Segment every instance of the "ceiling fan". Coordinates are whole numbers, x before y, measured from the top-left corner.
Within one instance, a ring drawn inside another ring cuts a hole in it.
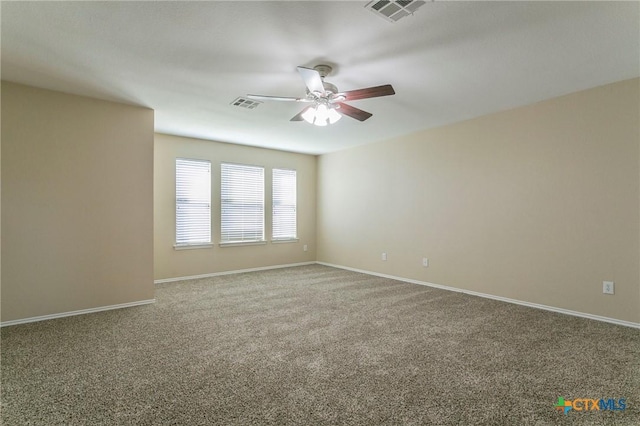
[[[249,99],[260,100],[285,101],[312,103],[295,116],[289,121],[305,121],[318,126],[324,126],[334,123],[340,119],[343,114],[360,121],[365,121],[373,114],[344,103],[348,101],[352,101],[395,94],[394,88],[390,84],[361,89],[339,92],[336,86],[323,80],[333,70],[330,65],[316,65],[313,69],[300,66],[297,69],[306,86],[307,95],[303,98],[270,96],[262,95],[247,95]]]

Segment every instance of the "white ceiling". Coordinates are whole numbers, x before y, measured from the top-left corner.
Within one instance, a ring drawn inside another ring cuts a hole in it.
[[[363,7],[368,1],[89,2],[1,2],[2,79],[77,94],[147,106],[155,110],[155,127],[158,132],[306,153],[321,154],[455,122],[640,75],[640,2],[459,2],[439,1],[427,3],[412,16],[391,24]],[[229,105],[236,98],[249,93],[301,97],[306,93],[295,66],[313,66],[319,63],[334,65],[334,73],[325,79],[344,91],[390,83],[395,87],[396,96],[355,101],[351,104],[374,114],[366,123],[346,117],[334,125],[323,128],[288,120],[303,108],[301,103],[267,102],[252,111]]]

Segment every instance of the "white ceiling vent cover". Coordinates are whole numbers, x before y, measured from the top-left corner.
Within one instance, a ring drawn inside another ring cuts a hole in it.
[[[239,97],[230,103],[232,104],[230,105],[236,106],[247,109],[254,109],[262,103],[263,102],[247,99],[243,97]]]
[[[365,8],[370,10],[377,15],[382,17],[388,21],[395,22],[402,18],[412,14],[419,8],[424,5],[427,1],[403,0],[392,1],[388,0],[373,0],[365,5]]]

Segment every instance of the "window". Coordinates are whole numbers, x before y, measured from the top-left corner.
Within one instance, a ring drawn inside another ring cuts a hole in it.
[[[211,162],[204,160],[197,160],[176,158],[176,247],[195,245],[204,245],[211,244]]]
[[[221,243],[264,242],[264,167],[225,163],[221,163]]]
[[[280,169],[273,169],[273,209],[272,213],[273,221],[273,234],[272,238],[275,240],[289,240],[297,238],[297,226],[296,213],[297,195],[296,170]]]

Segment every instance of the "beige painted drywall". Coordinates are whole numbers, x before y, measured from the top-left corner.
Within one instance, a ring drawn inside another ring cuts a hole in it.
[[[2,81],[2,156],[1,160],[2,254],[2,322],[153,299],[153,136],[154,112],[149,109],[65,94]]]
[[[2,210],[1,206],[2,204],[2,195],[1,197],[2,192],[1,187],[2,189],[1,168],[2,163],[1,158],[2,145],[1,140],[2,140],[1,135],[1,130],[0,132],[0,301],[2,300],[2,274],[1,267],[2,263],[1,256],[2,249],[1,248],[1,243],[2,239],[1,232],[1,225],[2,221],[1,216],[2,216],[1,212]],[[2,85],[0,83],[0,110],[1,110],[2,89]],[[2,306],[1,301],[0,304],[0,322],[2,317]],[[2,125],[1,123],[2,119],[2,115],[0,111],[0,129],[2,129]]]
[[[156,280],[278,265],[315,261],[316,255],[316,156],[306,155],[161,134],[156,134],[155,139],[154,201],[155,213],[154,263]],[[263,245],[220,247],[220,162],[229,162],[265,166],[265,236],[268,242]],[[178,157],[208,160],[212,162],[212,232],[214,247],[188,250],[175,250],[175,159]],[[298,202],[297,228],[299,241],[290,243],[270,243],[271,221],[271,172],[272,168],[289,168],[297,170]],[[308,245],[308,252],[303,251],[303,245]]]
[[[640,103],[639,78],[564,96],[540,103],[406,136],[401,138],[321,156],[318,161],[318,261],[341,265],[633,322],[640,322],[639,240],[640,230],[639,187]],[[614,280],[616,295],[602,295],[602,280]],[[430,260],[428,269],[420,265],[423,256]],[[381,261],[381,252],[388,253],[388,261]]]

